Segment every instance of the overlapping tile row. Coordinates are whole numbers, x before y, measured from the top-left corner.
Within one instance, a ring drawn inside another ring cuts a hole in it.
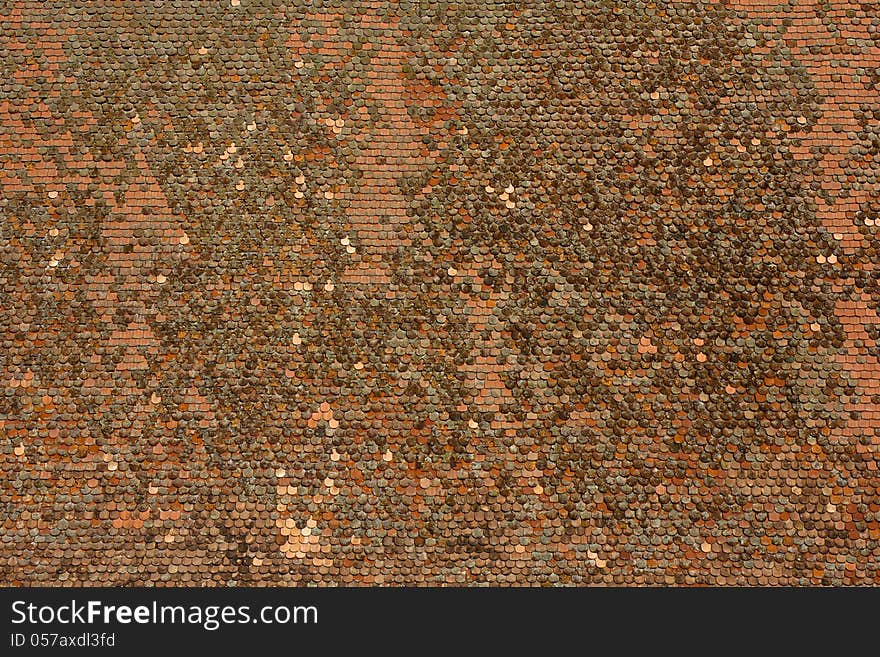
[[[0,4],[0,472],[0,583],[61,585],[870,585],[880,580],[878,293],[877,273],[880,13],[871,3],[436,2],[228,0],[157,3],[65,1]]]

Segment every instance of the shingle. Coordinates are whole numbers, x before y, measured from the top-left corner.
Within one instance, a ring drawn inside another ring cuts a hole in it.
[[[0,582],[15,585],[512,585],[868,585],[880,582],[877,482],[880,388],[877,250],[880,117],[876,12],[842,2],[629,3],[460,1],[453,4],[327,0],[304,2],[16,2],[0,4],[0,42],[7,70],[0,82],[0,436],[0,501],[8,511],[0,540]]]

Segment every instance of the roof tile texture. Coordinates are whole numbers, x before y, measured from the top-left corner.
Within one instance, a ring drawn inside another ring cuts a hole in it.
[[[98,1],[9,1],[0,5],[0,349],[0,582],[9,585],[873,585],[880,581],[878,274],[880,215],[880,5],[848,2],[407,2],[334,0]]]

